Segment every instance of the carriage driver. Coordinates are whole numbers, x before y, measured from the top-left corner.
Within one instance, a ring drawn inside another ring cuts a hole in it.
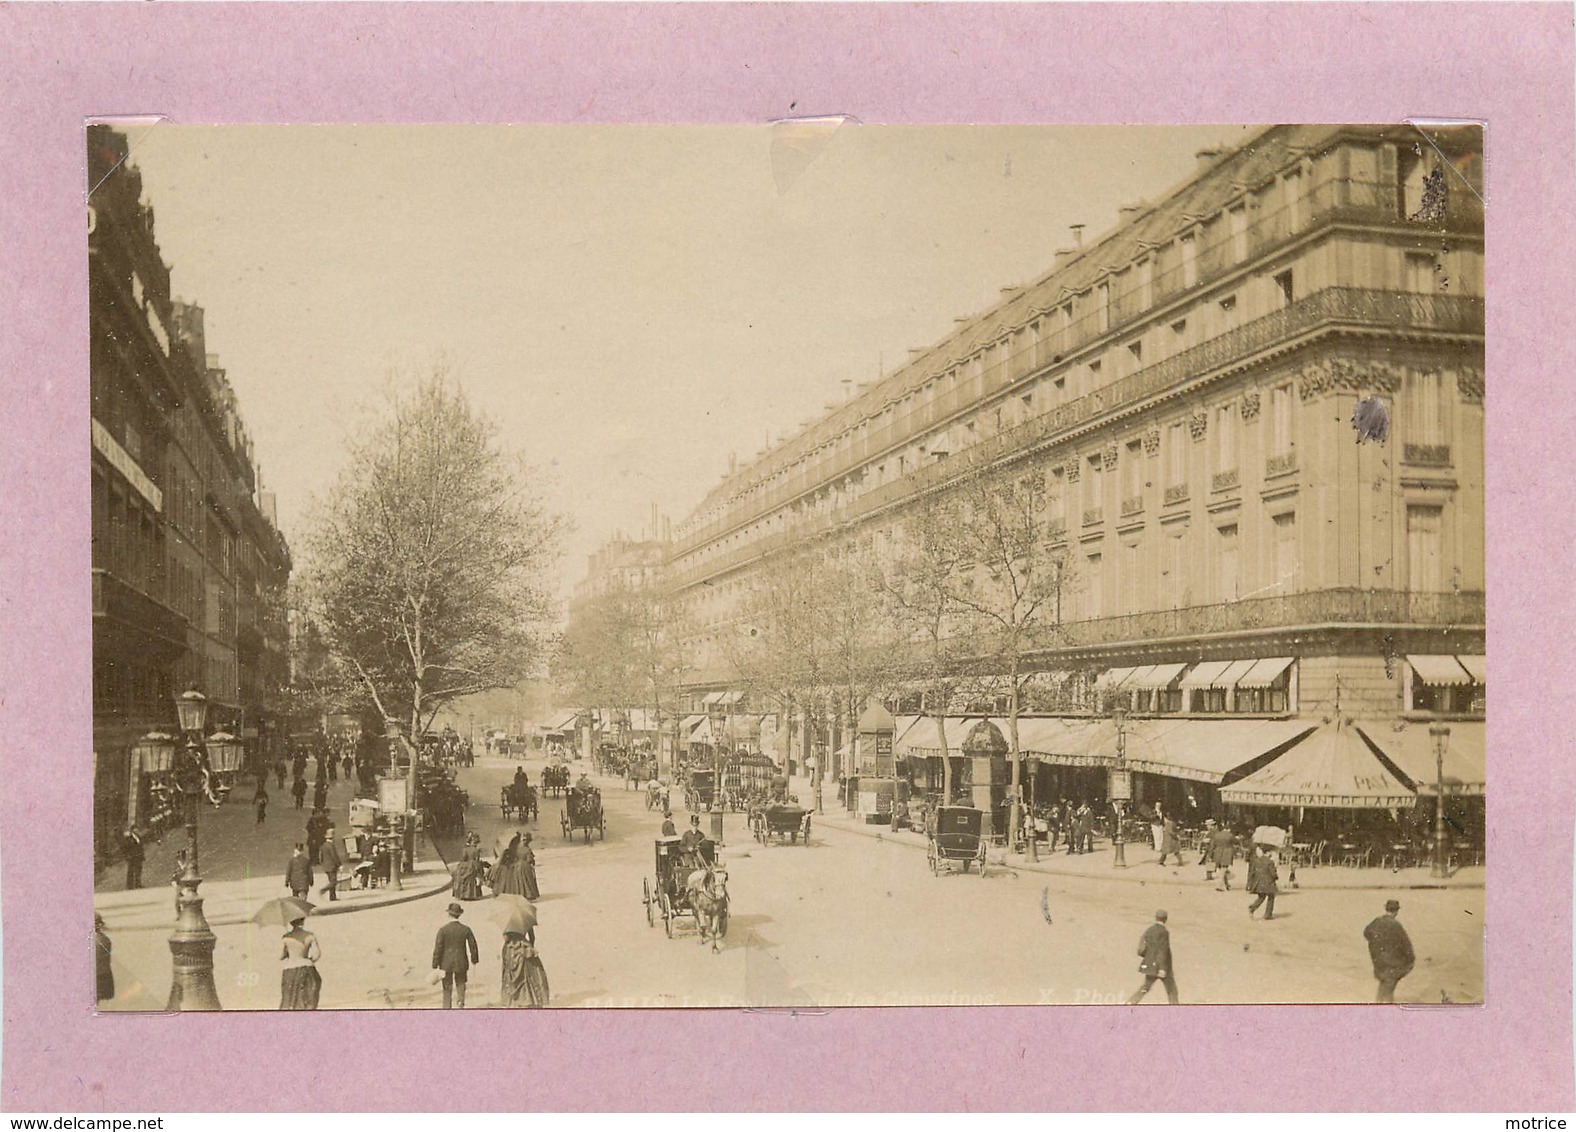
[[[705,863],[701,855],[701,846],[707,839],[700,827],[700,815],[692,814],[690,818],[690,826],[681,837],[681,848],[685,859],[691,868],[698,869],[703,868]]]

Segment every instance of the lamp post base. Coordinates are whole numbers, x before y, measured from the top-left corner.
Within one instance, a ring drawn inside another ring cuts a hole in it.
[[[203,901],[197,890],[200,881],[195,875],[195,869],[189,866],[186,875],[180,879],[181,891],[180,910],[176,928],[169,941],[173,962],[172,983],[167,1009],[171,1011],[199,1010],[218,1011],[223,1009],[218,998],[214,976],[214,954],[216,939],[203,914]]]

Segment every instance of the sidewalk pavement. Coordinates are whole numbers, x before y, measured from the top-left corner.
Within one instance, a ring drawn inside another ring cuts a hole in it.
[[[1042,849],[1038,862],[1030,860],[1025,854],[992,847],[988,859],[992,866],[1050,875],[1146,884],[1151,882],[1213,888],[1221,883],[1220,873],[1206,882],[1204,867],[1197,863],[1197,855],[1183,855],[1184,866],[1160,866],[1154,848],[1145,842],[1129,842],[1126,847],[1127,868],[1114,868],[1110,841],[1104,841],[1091,853],[1070,855],[1060,846],[1053,852]],[[1451,888],[1484,889],[1487,869],[1482,866],[1462,867],[1447,879],[1432,877],[1428,867],[1389,869],[1322,866],[1300,868],[1295,875],[1297,888],[1307,890],[1379,890]],[[823,812],[815,815],[813,827],[837,829],[921,850],[927,849],[927,839],[921,831],[893,830],[884,825],[867,824],[845,811],[838,802],[835,783],[823,782]],[[813,804],[814,791],[808,779],[795,777],[790,788],[804,804]],[[1247,863],[1241,859],[1232,869],[1233,887],[1246,889]],[[1281,887],[1291,887],[1292,870],[1280,867]]]
[[[323,891],[324,877],[321,869],[315,869],[314,890],[309,899],[315,905],[314,918],[396,904],[427,897],[447,890],[453,882],[450,870],[434,847],[419,842],[415,872],[402,876],[400,889],[389,886],[359,890],[350,888],[342,870],[337,901],[330,902]],[[199,892],[204,899],[204,914],[212,928],[247,922],[265,902],[290,895],[282,872],[234,880],[203,880]],[[132,890],[95,892],[94,910],[103,916],[110,930],[172,929],[175,922],[175,888],[170,883]]]

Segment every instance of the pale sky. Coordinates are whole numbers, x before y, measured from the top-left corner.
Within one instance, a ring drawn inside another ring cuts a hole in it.
[[[655,502],[677,524],[723,474],[732,450],[744,461],[843,394],[842,380],[867,381],[952,331],[954,318],[984,311],[1005,288],[1043,275],[1078,222],[1091,240],[1115,225],[1118,206],[1156,197],[1193,172],[1195,150],[1244,140],[1246,127],[893,127],[847,124],[784,186],[774,174],[772,127],[660,126],[158,127],[128,131],[176,296],[206,309],[207,346],[231,378],[287,538],[298,544],[311,504],[338,472],[343,440],[393,368],[416,369],[444,357],[509,443],[552,474],[548,502],[576,523],[563,560],[565,589],[584,573],[585,556],[616,530],[639,536]],[[779,139],[777,174],[790,174],[796,146]]]

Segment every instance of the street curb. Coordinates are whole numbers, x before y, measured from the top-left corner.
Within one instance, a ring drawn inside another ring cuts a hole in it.
[[[998,867],[1072,879],[1103,882],[1108,880],[1145,885],[1151,883],[1171,883],[1203,888],[1207,883],[1176,878],[1138,876],[1131,873],[1114,870],[1109,875],[1093,875],[1047,868],[1044,863],[1006,862]],[[1485,890],[1486,882],[1463,882],[1456,883],[1360,884],[1341,885],[1299,884],[1294,888],[1282,888],[1282,892],[1318,891],[1323,892],[1358,891]],[[924,850],[927,846],[887,836],[880,832],[834,822],[824,822],[822,828],[842,830],[889,844]]]

